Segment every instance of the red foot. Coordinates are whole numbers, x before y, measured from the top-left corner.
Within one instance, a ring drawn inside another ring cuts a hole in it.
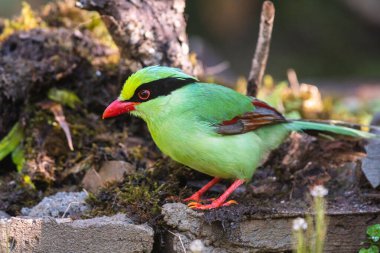
[[[223,206],[228,206],[232,204],[237,204],[237,202],[233,200],[227,201],[226,201],[229,196],[242,184],[246,181],[242,179],[239,179],[235,181],[234,182],[220,197],[215,200],[213,200],[210,204],[204,205],[198,202],[192,202],[188,204],[189,207],[193,209],[206,210],[216,208]]]
[[[224,206],[229,206],[233,204],[239,204],[234,200],[230,200],[228,201],[223,203],[223,202],[214,201],[210,204],[204,205],[200,203],[196,202],[192,202],[188,204],[188,207],[192,209],[203,210],[208,210]]]
[[[201,198],[201,196],[213,186],[220,181],[220,178],[215,177],[208,183],[195,193],[191,196],[190,197],[183,200],[185,202],[191,201],[200,202]]]
[[[183,199],[183,202],[187,202],[191,201],[200,202],[201,199],[199,193],[197,192],[195,193],[191,196],[187,198]]]

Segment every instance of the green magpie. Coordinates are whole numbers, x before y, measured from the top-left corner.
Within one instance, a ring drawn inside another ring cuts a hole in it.
[[[233,200],[227,201],[228,196],[241,185],[251,179],[255,171],[265,160],[269,152],[278,147],[292,131],[307,131],[328,133],[360,138],[372,138],[373,134],[346,127],[325,123],[286,119],[283,115],[274,108],[264,102],[252,97],[241,94],[229,88],[220,85],[200,82],[197,78],[186,74],[179,69],[175,68],[159,66],[150,66],[142,69],[131,75],[126,81],[118,98],[107,107],[103,114],[103,119],[117,116],[126,113],[142,118],[146,123],[154,141],[161,151],[176,161],[198,171],[214,177],[210,182],[184,201],[189,202],[188,206],[195,209],[210,209],[237,203]],[[201,199],[202,195],[222,179],[231,179],[235,180],[229,188],[221,195],[208,204],[203,204]]]

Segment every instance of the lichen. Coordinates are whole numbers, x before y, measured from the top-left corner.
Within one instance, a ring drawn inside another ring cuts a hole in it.
[[[50,27],[65,27],[73,30],[91,34],[92,38],[99,43],[108,48],[108,55],[102,59],[96,59],[96,64],[116,64],[120,61],[120,56],[118,48],[114,42],[105,25],[100,15],[94,11],[86,11],[75,7],[75,0],[66,0],[68,1],[55,2],[45,5],[40,14],[42,19]],[[95,55],[93,58],[88,60],[93,61]]]

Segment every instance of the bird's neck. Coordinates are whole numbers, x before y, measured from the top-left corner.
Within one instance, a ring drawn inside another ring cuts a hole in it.
[[[170,97],[166,96],[162,96],[150,101],[142,103],[137,106],[136,105],[136,110],[132,111],[132,115],[142,118],[146,123],[150,124],[150,123],[155,121],[162,120],[167,117],[167,113],[168,114],[172,108],[170,105]]]

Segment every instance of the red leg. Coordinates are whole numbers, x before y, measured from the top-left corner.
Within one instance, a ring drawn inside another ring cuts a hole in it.
[[[237,179],[239,180],[234,181],[234,183],[218,198],[211,203],[207,205],[203,205],[199,203],[195,203],[195,202],[190,204],[189,207],[195,209],[199,209],[203,210],[216,208],[222,206],[227,206],[232,204],[236,204],[237,202],[232,200],[225,202],[230,195],[241,185],[246,181],[242,179]]]
[[[216,178],[214,178],[191,196],[183,200],[184,202],[193,201],[199,202],[202,195],[206,192],[213,186],[220,181],[220,178],[214,177]]]

